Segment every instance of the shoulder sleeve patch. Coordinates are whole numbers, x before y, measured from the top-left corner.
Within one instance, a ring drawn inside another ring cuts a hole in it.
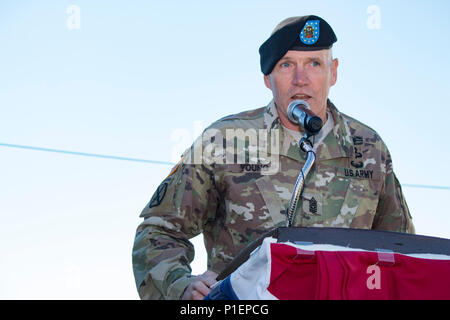
[[[170,177],[177,171],[179,167],[182,163],[184,159],[184,157],[182,157],[178,163],[173,167],[169,174],[166,178],[166,179]]]
[[[162,202],[166,194],[168,184],[167,182],[163,182],[157,189],[149,203],[149,208],[152,208],[160,205]]]

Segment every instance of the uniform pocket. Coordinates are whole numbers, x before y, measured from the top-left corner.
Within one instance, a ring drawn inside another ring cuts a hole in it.
[[[303,226],[320,227],[339,227],[370,228],[378,203],[378,193],[377,189],[380,179],[380,173],[373,170],[357,170],[318,164],[313,174],[307,178],[307,183],[301,199],[302,202],[301,207],[297,212],[298,219],[296,219],[297,223]]]
[[[257,181],[265,178],[259,172],[241,172],[236,166],[229,169],[223,179],[223,197],[225,208],[224,222],[226,227],[230,230],[236,230],[236,237],[242,237],[242,235],[249,235],[255,231],[268,229],[274,226],[271,216],[271,212],[273,212],[273,206],[268,206],[264,197],[270,197],[271,191],[266,189],[261,190],[258,185]]]
[[[346,227],[366,229],[370,229],[372,224],[378,203],[378,188],[381,172],[373,170],[356,170],[344,168],[337,168],[337,179],[348,181],[348,186],[344,197],[339,209],[335,207],[330,209],[336,210],[335,217],[324,220],[323,225],[327,227]],[[332,194],[328,198],[332,198]]]
[[[317,170],[312,176],[307,178],[307,183],[301,197],[301,204],[297,210],[297,214],[296,223],[302,226],[321,227],[329,227],[331,222],[337,220],[345,200],[348,188],[350,183],[349,179],[337,177],[335,168],[316,168]]]
[[[256,184],[259,190],[268,210],[269,210],[270,216],[273,222],[274,226],[281,225],[285,226],[287,218],[285,213],[285,209],[280,197],[279,193],[276,189],[270,177],[268,176],[264,176],[256,180]]]

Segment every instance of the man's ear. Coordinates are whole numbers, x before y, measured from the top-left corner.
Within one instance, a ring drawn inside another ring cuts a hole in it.
[[[339,62],[337,58],[332,60],[331,69],[331,77],[332,75],[330,86],[332,86],[336,84],[337,80],[337,73]]]
[[[272,90],[271,85],[270,74],[268,75],[264,75],[264,81],[265,85],[268,89]]]

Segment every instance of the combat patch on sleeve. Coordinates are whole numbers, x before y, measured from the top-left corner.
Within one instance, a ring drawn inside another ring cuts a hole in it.
[[[160,205],[162,202],[165,196],[167,189],[168,184],[167,182],[163,182],[157,189],[150,201],[149,208],[152,208]]]

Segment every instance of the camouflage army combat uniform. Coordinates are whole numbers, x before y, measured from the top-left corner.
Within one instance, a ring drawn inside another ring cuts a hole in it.
[[[270,228],[286,225],[286,210],[297,178],[307,156],[299,150],[298,141],[289,138],[279,120],[275,105],[272,101],[267,107],[224,118],[210,126],[223,132],[228,128],[264,128],[279,129],[279,170],[276,174],[262,175],[261,165],[229,164],[189,164],[183,161],[170,176],[165,179],[141,214],[144,220],[137,230],[133,252],[133,265],[136,282],[140,296],[144,299],[179,299],[187,285],[193,280],[189,263],[193,260],[194,251],[189,239],[203,232],[208,256],[208,269],[219,274],[239,251]],[[374,130],[339,112],[329,100],[327,111],[334,125],[316,150],[316,163],[307,178],[301,200],[295,215],[294,226],[360,228],[414,233],[414,229],[407,205],[398,182],[393,171],[391,157],[384,143]]]

